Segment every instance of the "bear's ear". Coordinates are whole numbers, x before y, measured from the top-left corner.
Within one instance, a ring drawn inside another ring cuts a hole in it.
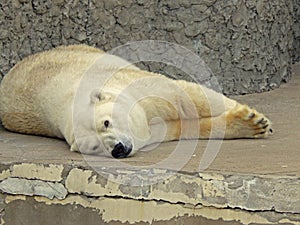
[[[99,90],[93,90],[90,95],[90,97],[91,103],[95,103],[100,101],[101,99],[101,94]]]
[[[107,93],[103,93],[98,90],[93,90],[90,95],[91,103],[94,103],[99,102],[105,100],[109,100],[111,99],[111,95],[110,95]]]

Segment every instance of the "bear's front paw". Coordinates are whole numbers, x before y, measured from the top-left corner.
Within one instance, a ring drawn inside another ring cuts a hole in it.
[[[227,118],[227,128],[232,130],[230,131],[231,135],[235,138],[264,138],[266,137],[273,132],[271,125],[271,123],[268,118],[267,118],[262,114],[251,108],[245,105],[238,105],[228,113]]]
[[[273,131],[271,127],[271,123],[264,115],[259,113],[255,111],[256,112],[251,112],[249,115],[249,121],[252,125],[254,129],[254,138],[258,138],[265,137],[272,133],[273,133]]]

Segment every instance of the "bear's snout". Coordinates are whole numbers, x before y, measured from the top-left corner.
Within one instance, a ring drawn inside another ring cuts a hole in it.
[[[112,152],[113,153],[111,153],[114,158],[124,158],[128,156],[131,152],[132,150],[132,146],[128,147],[124,145],[120,142],[117,144],[116,144]]]

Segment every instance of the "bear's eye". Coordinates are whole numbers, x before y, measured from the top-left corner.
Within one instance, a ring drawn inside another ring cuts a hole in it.
[[[109,126],[110,122],[107,120],[104,121],[104,125],[107,129]]]

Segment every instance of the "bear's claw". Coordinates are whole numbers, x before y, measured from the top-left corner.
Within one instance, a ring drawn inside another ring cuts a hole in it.
[[[269,120],[261,114],[257,113],[257,117],[262,117],[257,120],[255,120],[255,116],[252,120],[248,121],[251,122],[254,129],[254,138],[261,138],[266,137],[270,134],[272,133],[271,124]],[[252,110],[251,108],[250,110]]]

